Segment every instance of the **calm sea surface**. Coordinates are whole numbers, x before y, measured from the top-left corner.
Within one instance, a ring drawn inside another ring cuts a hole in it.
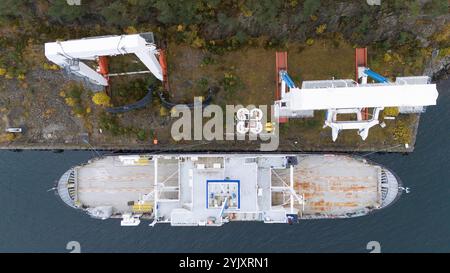
[[[368,252],[366,246],[369,241],[379,241],[382,252],[450,252],[450,80],[439,83],[440,94],[437,106],[428,108],[427,112],[422,115],[415,152],[409,155],[391,154],[374,154],[367,157],[391,168],[411,190],[392,206],[369,216],[340,220],[316,220],[304,221],[297,225],[273,225],[258,223],[229,223],[220,228],[184,227],[172,227],[162,224],[152,228],[145,222],[137,227],[121,227],[118,220],[96,220],[63,204],[53,192],[47,192],[58,178],[71,166],[84,162],[95,155],[91,152],[66,152],[58,154],[50,152],[18,152],[0,151],[0,252],[68,252],[65,247],[69,241],[79,241],[82,252]]]

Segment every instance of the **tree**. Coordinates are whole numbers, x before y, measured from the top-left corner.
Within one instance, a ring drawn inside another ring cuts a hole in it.
[[[71,23],[80,18],[87,13],[86,5],[82,4],[83,5],[70,5],[65,1],[58,0],[50,1],[49,6],[48,14],[50,18],[59,22],[60,23]]]
[[[303,15],[306,17],[308,17],[314,14],[320,6],[320,0],[306,0],[303,5]]]
[[[27,20],[32,19],[34,15],[31,6],[33,1],[29,0],[24,0],[20,1],[14,0],[1,0],[0,3],[0,22],[7,22],[8,19],[23,18],[21,19]]]
[[[103,9],[101,10],[101,14],[110,25],[114,25],[122,27],[128,26],[132,25],[131,17],[127,15],[127,9],[126,2],[124,3],[120,1],[117,1],[107,6]]]
[[[156,16],[156,10],[153,6],[155,1],[153,0],[131,0],[123,1],[125,0],[104,1],[97,0],[92,2],[94,3],[89,3],[90,11],[94,10],[93,14],[100,13],[104,19],[109,25],[121,27],[121,28],[131,26],[137,27],[140,22],[144,23],[148,23],[152,24],[156,22],[155,18]]]
[[[182,23],[186,25],[195,24],[201,22],[202,16],[201,12],[200,12],[203,7],[202,1],[194,0],[187,0],[183,1],[175,0],[156,0],[154,7],[158,8],[159,14],[157,18],[161,23],[169,25]]]
[[[97,105],[106,106],[110,106],[110,97],[104,92],[98,92],[97,94],[96,92],[92,98],[92,101]]]
[[[252,0],[246,2],[251,13],[258,23],[259,25],[264,26],[269,26],[274,25],[280,23],[278,18],[280,14],[283,7],[283,1],[263,0]],[[244,10],[245,12],[245,7]]]
[[[423,8],[423,11],[424,9],[425,13],[430,14],[434,16],[437,16],[445,14],[448,12],[448,1],[446,0],[434,0],[426,3],[425,4]]]

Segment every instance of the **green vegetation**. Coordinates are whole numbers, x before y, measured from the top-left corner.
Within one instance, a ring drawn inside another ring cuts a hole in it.
[[[362,17],[360,22],[358,26],[355,30],[356,30],[355,34],[362,35],[366,34],[369,30],[370,22],[371,24],[371,17],[365,14]]]
[[[273,36],[277,36],[272,30],[281,28],[285,22],[291,21],[298,26],[303,23],[317,20],[319,9],[330,12],[336,10],[339,1],[323,0],[239,0],[234,1],[216,0],[132,0],[128,1],[112,0],[84,1],[80,6],[68,5],[66,1],[58,0],[24,0],[20,1],[10,0],[2,0],[0,4],[0,21],[7,24],[20,24],[29,27],[40,21],[62,26],[71,27],[81,24],[100,24],[108,27],[122,30],[131,26],[140,31],[149,26],[160,26],[162,32],[169,31],[179,32],[188,31],[195,31],[189,28],[194,27],[198,32],[200,39],[209,40],[214,36],[218,39],[228,38],[236,35],[241,43],[245,36],[260,36],[262,28]],[[437,16],[444,14],[447,10],[447,0],[426,1],[423,5],[419,1],[387,0],[382,3],[382,14],[389,14],[396,13],[410,16],[429,15]],[[363,1],[353,1],[352,5],[356,6],[371,18],[375,18],[379,11],[379,7],[371,7]],[[358,22],[360,14],[348,15],[346,20]],[[241,18],[247,18],[252,20],[253,24],[242,24]],[[217,30],[214,35],[209,35],[213,29]],[[285,37],[285,33],[280,35]]]
[[[137,134],[137,138],[142,141],[145,141],[147,137],[147,135],[145,131],[145,130],[142,129],[138,131]]]
[[[144,141],[148,140],[151,135],[153,134],[151,130],[140,129],[129,126],[124,126],[120,123],[119,116],[105,112],[101,112],[99,116],[99,127],[106,132],[110,133],[113,136],[131,136],[136,137],[136,139],[140,141]]]
[[[440,44],[442,46],[450,46],[450,23],[447,23],[444,28],[434,34],[434,40]]]
[[[150,77],[135,76],[133,77],[118,77],[111,80],[111,101],[113,106],[120,106],[125,105],[136,102],[144,97],[147,93],[148,88],[150,84],[156,81]]]
[[[303,15],[306,17],[308,17],[314,14],[319,8],[321,4],[321,1],[319,0],[305,0],[303,6]]]
[[[448,8],[448,4],[447,0],[435,0],[427,1],[423,4],[419,3],[422,1],[410,0],[385,0],[386,6],[389,10],[399,13],[402,13],[406,15],[409,14],[416,16],[422,12],[429,15],[436,16],[446,14]]]
[[[82,85],[77,83],[68,83],[68,84],[64,86],[62,90],[60,91],[59,95],[64,98],[65,103],[72,108],[72,112],[78,117],[82,117],[84,116],[90,112],[90,108],[84,104],[82,97],[84,91],[85,91]]]
[[[0,55],[0,71],[3,76],[7,79],[12,79],[20,77],[24,77],[27,72],[28,68],[26,64],[23,52],[27,46],[27,42],[25,37],[22,37],[22,39],[17,39],[0,36],[0,48],[4,48],[0,52],[3,52]]]
[[[126,128],[121,127],[118,120],[117,116],[104,112],[103,111],[100,115],[99,122],[99,126],[101,129],[111,133],[111,134],[115,136],[126,133],[127,132]]]
[[[401,143],[410,143],[411,139],[411,131],[408,124],[405,122],[401,120],[398,120],[395,125],[393,132],[394,139],[400,142]]]
[[[322,0],[239,0],[232,1],[218,0],[132,0],[128,1],[112,0],[84,1],[80,6],[68,5],[66,1],[56,0],[25,0],[21,1],[3,0],[0,4],[0,21],[8,30],[0,37],[0,68],[6,69],[4,76],[8,79],[24,79],[31,68],[23,54],[29,44],[38,45],[50,40],[83,37],[110,34],[152,31],[160,38],[167,38],[177,42],[187,44],[195,48],[204,48],[215,54],[222,54],[228,51],[232,51],[247,45],[255,45],[255,39],[264,38],[267,48],[278,48],[284,46],[286,42],[305,42],[308,38],[308,44],[312,44],[318,36],[328,32],[326,18],[321,18],[318,13],[331,14],[341,5],[340,1]],[[345,35],[347,39],[356,44],[363,44],[369,29],[375,30],[380,27],[385,27],[379,18],[397,16],[398,28],[393,36],[374,42],[386,43],[390,48],[407,44],[413,49],[417,49],[417,45],[413,43],[416,36],[407,29],[402,29],[402,22],[412,17],[421,18],[425,15],[439,16],[447,11],[447,0],[438,0],[428,1],[423,4],[417,1],[385,0],[381,7],[371,7],[363,1],[356,1],[349,3],[365,13],[347,13],[339,18],[339,27]],[[449,40],[445,30],[443,34],[436,34],[435,42],[442,43]],[[44,60],[39,60],[39,66],[46,65]]]
[[[218,62],[215,59],[210,56],[205,56],[202,60],[202,65],[206,65],[215,64]]]
[[[48,15],[54,20],[61,24],[73,22],[87,14],[87,7],[84,5],[76,5],[70,6],[71,8],[66,7],[68,6],[67,1],[62,1],[52,0],[48,8]]]
[[[201,78],[197,81],[197,85],[199,89],[207,89],[208,85],[208,81],[207,78],[203,77]]]
[[[433,16],[437,16],[447,14],[448,10],[448,1],[446,0],[433,0],[426,3],[425,3],[423,8],[424,12]]]
[[[239,91],[243,91],[244,87],[244,86],[239,76],[238,76],[231,72],[226,72],[221,82],[222,85],[225,92],[227,96],[231,96],[235,94],[235,92]]]

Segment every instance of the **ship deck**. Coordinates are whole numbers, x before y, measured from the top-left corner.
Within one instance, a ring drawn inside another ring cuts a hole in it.
[[[380,172],[380,167],[360,161],[350,157],[327,155],[311,155],[301,158],[299,166],[294,170],[295,184],[295,191],[300,195],[304,196],[306,201],[303,211],[304,218],[313,217],[316,215],[324,215],[340,217],[349,214],[365,213],[372,209],[381,206],[381,198],[379,178]],[[280,178],[288,181],[289,173],[285,170],[276,170],[277,174],[271,175],[275,185]],[[300,208],[297,204],[296,207]]]
[[[381,202],[379,180],[380,167],[348,156],[310,155],[296,155],[297,165],[290,166],[286,155],[250,155],[173,155],[148,157],[134,161],[126,156],[111,156],[102,158],[80,167],[76,168],[77,191],[76,198],[85,207],[111,206],[116,214],[133,212],[130,203],[137,202],[147,195],[149,203],[157,200],[155,215],[159,222],[170,222],[174,225],[199,225],[209,223],[220,225],[224,217],[230,220],[258,220],[268,222],[284,222],[287,214],[293,213],[305,218],[345,217],[351,214],[362,214],[380,206]],[[298,197],[305,197],[305,205],[300,204]],[[158,176],[155,182],[155,172]]]
[[[126,166],[119,164],[116,157],[106,157],[99,160],[96,160],[91,163],[76,169],[77,181],[77,200],[87,207],[106,206],[112,206],[115,212],[120,213],[129,212],[131,208],[127,205],[129,201],[138,200],[145,194],[153,191],[154,174],[152,165],[134,166]]]

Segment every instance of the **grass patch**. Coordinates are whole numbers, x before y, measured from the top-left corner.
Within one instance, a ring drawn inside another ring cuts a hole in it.
[[[118,77],[111,80],[111,102],[113,106],[121,106],[136,102],[141,99],[147,94],[149,86],[156,82],[153,76],[147,75],[145,76],[130,76]]]

